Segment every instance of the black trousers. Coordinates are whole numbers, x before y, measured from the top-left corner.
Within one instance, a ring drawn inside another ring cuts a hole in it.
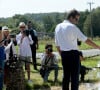
[[[79,82],[79,77],[80,67],[79,52],[76,50],[73,50],[69,51],[62,51],[61,54],[62,59],[63,73],[63,79],[62,86],[62,90],[69,90],[69,83],[71,80],[71,90],[78,90]]]
[[[36,45],[32,45],[31,47],[32,55],[32,60],[34,69],[37,70],[37,66],[36,55]]]

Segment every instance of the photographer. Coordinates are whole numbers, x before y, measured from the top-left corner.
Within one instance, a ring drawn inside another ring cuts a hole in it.
[[[53,52],[53,46],[51,44],[47,44],[45,47],[45,52],[42,58],[41,57],[42,61],[41,63],[42,67],[40,68],[45,69],[44,76],[42,74],[42,76],[44,80],[44,82],[47,82],[49,74],[51,71],[52,70],[54,70],[55,74],[54,77],[55,75],[54,80],[54,82],[57,82],[58,72],[58,63],[57,65],[58,61],[55,54],[51,53]],[[40,73],[41,75],[41,72]]]
[[[9,69],[7,65],[8,60],[12,60],[10,59],[12,58],[15,53],[16,55],[16,51],[14,46],[18,45],[17,44],[16,40],[15,39],[15,35],[10,35],[9,28],[7,26],[3,26],[2,29],[3,38],[3,42],[5,49],[5,55],[6,61],[5,59],[4,73],[4,83],[6,87],[9,81],[8,78],[9,78],[8,73],[9,75]],[[13,37],[12,38],[12,36],[13,36]]]
[[[19,52],[20,60],[26,61],[26,68],[25,68],[27,71],[28,81],[29,83],[33,81],[30,80],[30,63],[27,62],[31,62],[31,60],[32,54],[30,45],[33,44],[33,39],[32,41],[31,34],[30,36],[28,30],[26,30],[26,26],[24,22],[20,22],[19,26],[20,32],[16,37],[17,43],[19,47]]]

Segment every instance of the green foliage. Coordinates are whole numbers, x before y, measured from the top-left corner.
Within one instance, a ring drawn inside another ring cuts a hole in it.
[[[59,23],[61,23],[65,18],[66,20],[67,15],[67,11],[66,13],[61,13],[56,12],[52,13],[40,13],[36,14],[32,13],[32,14],[30,13],[22,15],[18,14],[16,14],[12,17],[6,18],[0,18],[0,25],[2,26],[7,25],[11,30],[15,30],[11,32],[19,33],[17,31],[17,29],[20,21],[21,22],[25,22],[27,25],[27,23],[30,19],[33,23],[33,25],[34,29],[35,29],[39,32],[47,32],[45,33],[49,32],[52,33],[50,32],[54,32],[55,28],[55,26]],[[91,36],[90,33],[91,35],[90,26],[90,12],[87,10],[83,12],[80,12],[81,16],[80,14],[80,19],[78,25],[78,26],[83,33],[86,33],[84,34],[90,37]],[[100,17],[99,19],[100,13],[100,7],[97,8],[92,10],[91,14],[92,16],[92,23],[93,33],[94,37],[100,36]]]
[[[84,33],[88,36],[91,36],[90,26],[91,24],[91,20],[92,22],[93,36],[96,37],[96,36],[100,36],[100,17],[99,19],[100,15],[100,7],[97,8],[92,10],[91,15],[91,17],[89,13],[84,23],[84,28],[83,29]],[[92,20],[91,18],[92,16]]]

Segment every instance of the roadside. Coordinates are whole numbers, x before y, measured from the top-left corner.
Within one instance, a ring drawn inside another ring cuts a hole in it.
[[[96,83],[92,84],[94,83],[81,83],[79,86],[79,90],[100,90],[100,82]],[[62,90],[60,86],[53,86],[52,85],[51,90]]]
[[[100,55],[100,50],[96,49],[90,49],[86,50],[79,50],[82,51],[84,57],[91,57]],[[42,53],[37,53],[36,56],[38,58],[42,58],[40,57],[44,54]],[[56,54],[57,57],[59,57],[59,53],[58,52],[54,52],[52,53]]]

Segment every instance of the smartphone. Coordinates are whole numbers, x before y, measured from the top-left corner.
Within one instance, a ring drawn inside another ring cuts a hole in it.
[[[11,39],[12,38],[15,38],[17,36],[14,34],[10,34]]]

